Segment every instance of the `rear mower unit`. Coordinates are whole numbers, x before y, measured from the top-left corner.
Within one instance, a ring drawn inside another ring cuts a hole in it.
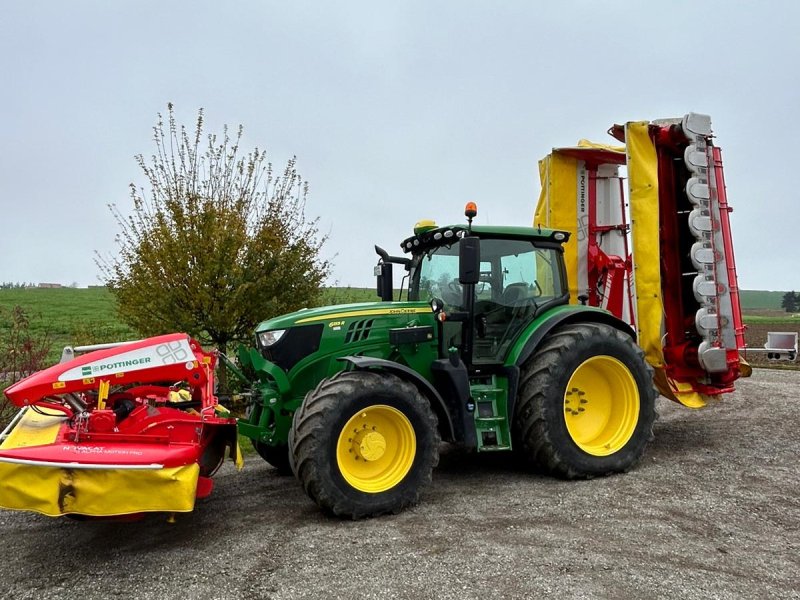
[[[573,303],[581,298],[590,305],[604,307],[636,329],[638,342],[654,369],[657,388],[665,396],[693,408],[701,407],[710,399],[732,391],[734,380],[750,371],[738,352],[744,345],[744,327],[741,316],[727,194],[724,181],[721,149],[714,143],[710,116],[690,113],[681,118],[614,125],[609,132],[626,146],[607,146],[582,140],[576,147],[556,148],[540,162],[542,189],[534,221],[545,226],[567,229],[575,234],[564,247]],[[627,187],[619,167],[627,168]]]

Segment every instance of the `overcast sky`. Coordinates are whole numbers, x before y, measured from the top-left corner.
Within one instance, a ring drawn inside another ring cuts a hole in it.
[[[198,108],[204,107],[208,131],[219,131],[223,123],[245,126],[245,146],[265,147],[276,166],[294,154],[311,190],[307,211],[330,237],[323,253],[334,258],[333,284],[373,286],[374,242],[394,252],[419,218],[460,223],[466,200],[479,203],[478,223],[530,224],[539,191],[537,161],[553,147],[574,144],[581,136],[612,143],[605,130],[615,122],[678,116],[690,111],[710,113],[718,144],[723,148],[740,286],[746,289],[800,289],[796,239],[800,235],[795,150],[800,132],[797,115],[800,104],[800,2],[463,2],[300,2],[33,1],[10,0],[0,8],[0,117],[0,280],[98,284],[94,252],[115,252],[116,223],[105,205],[112,203],[129,212],[128,182],[144,183],[132,156],[152,153],[152,126],[171,100],[181,121],[191,126]]]

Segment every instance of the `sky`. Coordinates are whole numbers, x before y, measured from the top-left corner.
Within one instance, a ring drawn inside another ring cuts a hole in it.
[[[747,289],[800,289],[795,247],[800,223],[794,179],[800,98],[800,2],[590,1],[531,2],[410,1],[399,3],[366,2],[44,1],[5,0],[0,13],[0,116],[0,281],[100,284],[95,254],[114,255],[118,228],[107,205],[116,204],[125,215],[132,209],[127,185],[145,183],[133,156],[153,153],[152,127],[171,101],[181,122],[191,127],[202,106],[208,133],[243,124],[245,148],[264,147],[275,166],[294,156],[311,189],[305,211],[328,237],[322,255],[334,261],[330,285],[372,286],[375,242],[395,254],[417,220],[431,218],[442,224],[462,221],[466,201],[478,203],[480,224],[530,224],[539,192],[537,161],[555,147],[573,145],[580,137],[613,144],[606,132],[613,123],[681,116],[690,111],[711,114],[717,144],[722,147],[740,287]]]

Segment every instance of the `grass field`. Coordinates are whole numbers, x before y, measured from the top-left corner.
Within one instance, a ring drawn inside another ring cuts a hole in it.
[[[766,309],[781,310],[781,304],[785,291],[747,290],[740,290],[740,302],[743,310],[761,310]]]
[[[105,288],[76,289],[70,288],[59,289],[22,289],[0,290],[0,310],[9,310],[15,306],[20,306],[25,310],[30,320],[31,331],[36,335],[47,336],[53,346],[49,357],[54,363],[60,356],[61,350],[64,346],[122,340],[135,339],[135,333],[117,318],[115,299]],[[4,318],[0,318],[0,336],[7,325]]]
[[[71,288],[47,289],[0,289],[0,311],[18,306],[23,307],[29,315],[32,329],[34,333],[48,336],[52,344],[49,360],[56,362],[63,346],[135,339],[138,335],[117,318],[115,299],[106,288],[75,289]],[[747,344],[753,347],[764,345],[765,331],[800,331],[800,316],[796,317],[779,309],[761,308],[744,308],[744,322],[751,326]],[[332,287],[324,290],[317,304],[322,305],[355,302],[376,301],[377,297],[374,288]],[[763,304],[776,298],[779,305],[783,292],[746,291],[742,292],[742,302]],[[0,336],[6,326],[0,313]]]
[[[767,325],[772,324],[776,325],[785,324],[791,325],[796,324],[800,324],[800,316],[796,317],[789,313],[774,311],[774,314],[751,314],[745,311],[743,316],[745,324],[763,324]]]
[[[47,336],[52,344],[48,362],[57,362],[64,346],[137,339],[137,333],[120,321],[117,315],[116,303],[112,294],[106,288],[67,288],[47,289],[34,288],[30,289],[0,289],[0,337],[7,328],[7,321],[3,312],[17,306],[23,307],[29,317],[32,331],[35,335]],[[379,299],[372,288],[337,287],[339,288],[325,288],[317,304],[321,305],[371,301]]]

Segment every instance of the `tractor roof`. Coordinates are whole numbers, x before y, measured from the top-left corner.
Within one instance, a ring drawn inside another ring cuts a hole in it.
[[[555,243],[560,244],[566,242],[570,237],[570,232],[539,227],[475,225],[471,228],[472,234],[480,238],[492,239],[520,239],[534,242]],[[468,234],[469,228],[466,224],[456,224],[428,229],[406,239],[401,244],[402,250],[407,253],[419,248],[435,246],[453,242]]]

